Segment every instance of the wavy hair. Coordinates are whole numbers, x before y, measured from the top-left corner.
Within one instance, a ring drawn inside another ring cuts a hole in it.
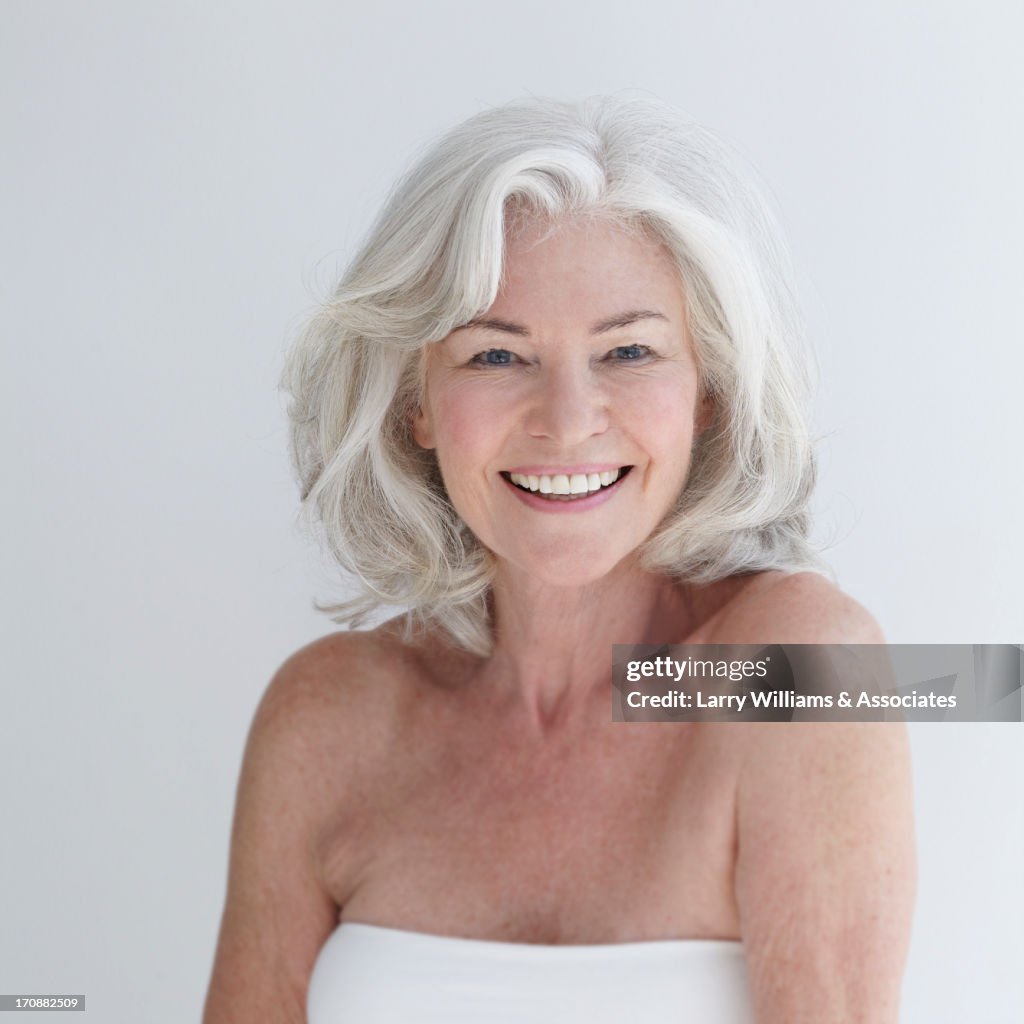
[[[292,456],[306,519],[359,588],[358,597],[317,607],[352,627],[383,606],[407,607],[407,621],[440,625],[464,649],[486,655],[492,646],[489,598],[494,559],[464,524],[447,498],[434,453],[417,447],[410,422],[421,401],[423,349],[490,308],[498,293],[506,239],[514,218],[600,215],[649,233],[666,246],[681,276],[702,387],[714,399],[715,419],[695,444],[689,479],[674,508],[640,551],[643,567],[699,584],[758,569],[831,573],[808,541],[808,505],[815,478],[815,461],[805,413],[812,378],[802,316],[795,296],[792,267],[764,189],[736,152],[708,130],[659,100],[600,96],[573,103],[536,98],[478,113],[443,136],[395,186],[377,220],[333,293],[299,334],[286,360],[280,386],[288,392]]]

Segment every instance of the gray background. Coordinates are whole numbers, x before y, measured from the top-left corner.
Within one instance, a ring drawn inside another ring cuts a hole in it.
[[[4,367],[0,380],[5,472],[0,884],[0,992],[85,992],[92,1015],[106,1022],[196,1020],[207,982],[224,888],[229,823],[241,748],[256,700],[288,653],[335,627],[309,605],[332,594],[330,571],[296,530],[277,376],[286,340],[352,250],[395,175],[430,137],[470,113],[527,93],[571,97],[630,88],[652,92],[688,110],[739,146],[773,184],[798,262],[823,378],[817,425],[824,436],[818,522],[843,586],[876,613],[892,643],[1021,642],[1024,557],[1020,541],[1021,337],[1021,16],[1014,4],[866,1],[853,5],[782,2],[472,3],[0,2],[3,141],[0,258]],[[1023,841],[1020,725],[914,726],[921,890],[905,992],[905,1022],[1011,1021],[1022,1002]]]

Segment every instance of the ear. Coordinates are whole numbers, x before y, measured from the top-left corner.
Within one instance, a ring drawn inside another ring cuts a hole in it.
[[[432,449],[436,447],[434,439],[433,429],[429,414],[420,405],[412,416],[412,431],[414,439],[419,446],[424,449]]]
[[[711,424],[714,418],[715,410],[715,405],[714,400],[710,395],[705,393],[698,403],[695,414],[694,429],[695,438],[699,438],[708,428]]]

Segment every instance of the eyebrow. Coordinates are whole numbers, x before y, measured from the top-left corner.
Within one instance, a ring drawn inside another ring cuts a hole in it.
[[[657,311],[638,309],[623,312],[597,322],[589,328],[592,335],[600,335],[648,319],[658,319],[669,322],[666,316]],[[469,328],[483,328],[522,337],[528,337],[530,333],[527,327],[501,318],[482,317],[473,319],[457,328],[453,332]]]

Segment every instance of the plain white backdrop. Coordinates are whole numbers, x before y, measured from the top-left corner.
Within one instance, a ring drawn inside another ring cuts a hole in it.
[[[844,588],[875,612],[891,642],[1022,642],[1024,554],[1021,538],[1024,347],[1019,297],[1023,234],[1021,9],[1010,2],[975,2],[625,2],[413,3],[2,0],[0,254],[4,495],[2,736],[0,750],[0,993],[84,993],[94,1021],[195,1021],[203,1002],[224,892],[229,827],[242,744],[259,694],[288,653],[336,627],[310,606],[339,592],[332,570],[297,530],[278,374],[286,341],[353,251],[394,178],[436,133],[486,106],[529,94],[569,98],[630,89],[655,94],[690,112],[738,146],[772,184],[797,262],[821,368],[819,530]],[[1016,1021],[1023,1001],[1024,831],[1020,724],[913,726],[921,885],[902,1018],[914,1024]]]

